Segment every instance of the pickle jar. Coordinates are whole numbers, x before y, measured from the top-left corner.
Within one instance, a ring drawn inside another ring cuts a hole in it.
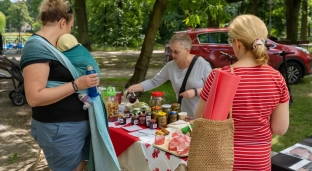
[[[158,116],[158,112],[161,112],[162,111],[161,106],[154,106],[152,109],[152,119],[155,119],[157,121]]]
[[[105,92],[103,98],[104,103],[107,111],[108,122],[114,122],[118,120],[119,115],[118,108],[118,104],[119,106],[118,100],[116,96],[115,88],[113,87],[108,87]]]
[[[169,120],[169,114],[171,110],[171,105],[169,104],[163,104],[162,107],[162,111],[166,113],[166,116],[168,122]]]
[[[172,103],[171,106],[171,111],[176,111],[177,113],[181,112],[180,104],[178,103]]]
[[[169,123],[172,123],[177,121],[177,112],[175,111],[171,111],[169,115]]]
[[[167,126],[167,117],[165,112],[158,112],[158,127],[161,128],[166,128]]]
[[[151,107],[156,106],[163,106],[161,105],[165,103],[164,93],[161,91],[155,91],[151,93],[150,101],[150,105]]]

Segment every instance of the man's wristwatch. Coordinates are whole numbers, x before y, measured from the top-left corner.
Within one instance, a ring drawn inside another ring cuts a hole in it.
[[[193,88],[195,92],[195,96],[198,96],[198,92],[196,88]]]

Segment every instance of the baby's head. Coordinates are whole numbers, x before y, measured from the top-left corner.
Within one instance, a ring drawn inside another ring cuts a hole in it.
[[[77,39],[72,35],[70,34],[62,34],[64,35],[60,36],[57,42],[57,49],[62,52],[66,51],[76,46],[78,43]]]

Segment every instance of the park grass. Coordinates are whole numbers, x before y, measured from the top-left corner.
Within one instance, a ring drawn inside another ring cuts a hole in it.
[[[287,133],[283,136],[274,136],[272,142],[272,146],[273,144],[272,150],[277,152],[295,144],[308,136],[312,135],[312,77],[305,77],[299,84],[291,86],[292,95],[295,102],[290,106],[290,124]]]
[[[272,140],[272,150],[278,152],[297,143],[308,136],[312,135],[312,77],[305,77],[299,84],[291,86],[292,95],[295,102],[290,106],[290,124],[288,130],[286,134],[282,136],[274,136]],[[159,87],[149,91],[143,93],[139,99],[141,101],[148,103],[150,98],[151,92],[156,90],[163,91],[165,94],[166,103],[170,104],[176,102],[175,95],[170,82],[166,82],[166,83]],[[127,78],[106,78],[101,80],[101,86],[115,86],[118,91],[122,91],[124,86],[128,80]]]

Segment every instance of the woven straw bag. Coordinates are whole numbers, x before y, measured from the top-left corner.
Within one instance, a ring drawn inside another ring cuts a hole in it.
[[[232,118],[232,108],[231,106],[229,117],[228,119],[222,121],[218,120],[212,120],[201,118],[194,120],[194,127],[192,133],[192,139],[190,144],[190,148],[188,156],[188,171],[232,171],[234,162],[234,122]],[[231,68],[231,72],[234,73],[232,66]]]

